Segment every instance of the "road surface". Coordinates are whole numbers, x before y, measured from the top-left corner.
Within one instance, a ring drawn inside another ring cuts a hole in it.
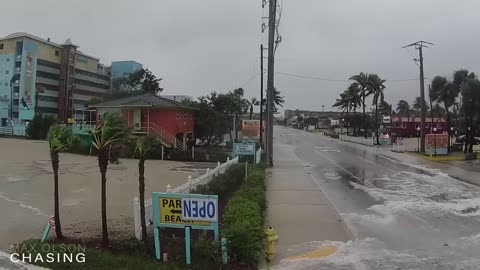
[[[326,258],[289,261],[285,260],[274,269],[432,269],[480,269],[480,187],[456,180],[440,170],[427,167],[416,159],[396,159],[404,156],[387,151],[355,144],[343,142],[313,133],[281,127],[275,127],[274,136],[274,151],[290,149],[304,165],[305,173],[310,175],[339,212],[356,239],[347,243],[337,242],[325,242],[307,243],[291,250],[292,254],[309,250],[327,245],[337,246],[337,253]]]

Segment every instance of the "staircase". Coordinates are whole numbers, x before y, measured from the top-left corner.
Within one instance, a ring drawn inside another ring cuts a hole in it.
[[[0,136],[12,136],[14,135],[13,128],[14,127],[8,126],[0,126]]]
[[[175,149],[185,150],[187,149],[185,144],[181,141],[177,139],[174,135],[153,123],[146,122],[141,124],[142,125],[140,130],[135,130],[131,133],[140,135],[143,134],[152,134],[159,138],[160,142],[166,146],[171,147]]]

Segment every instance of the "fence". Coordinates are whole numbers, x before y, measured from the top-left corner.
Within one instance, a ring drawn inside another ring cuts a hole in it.
[[[226,162],[222,164],[219,162],[217,163],[217,167],[211,170],[208,167],[205,174],[193,179],[189,176],[186,183],[177,187],[172,189],[170,184],[167,185],[166,192],[169,193],[188,193],[197,186],[208,183],[213,177],[222,174],[231,166],[238,163],[238,157],[231,160],[228,157]],[[136,196],[133,200],[133,211],[135,232],[135,236],[138,240],[142,240],[141,222],[140,209],[140,205],[139,200]],[[145,221],[148,226],[153,219],[152,206],[152,200],[150,199],[145,201]]]
[[[374,137],[367,138],[361,137],[355,137],[344,135],[339,135],[339,139],[343,141],[346,141],[361,144],[371,146],[375,145],[374,144]]]
[[[260,163],[262,157],[262,153],[263,151],[261,147],[256,151],[256,156],[255,160],[256,164]]]

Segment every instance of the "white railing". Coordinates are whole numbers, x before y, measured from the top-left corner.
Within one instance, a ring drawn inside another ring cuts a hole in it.
[[[339,135],[339,139],[343,141],[346,141],[361,144],[371,146],[375,145],[374,144],[374,139],[376,139],[372,137],[368,138],[360,137],[355,137],[344,135]]]
[[[213,177],[222,174],[231,166],[238,163],[238,157],[231,160],[228,157],[226,162],[221,165],[219,161],[217,164],[217,167],[211,170],[207,168],[206,173],[196,178],[192,179],[192,177],[188,175],[187,182],[177,187],[172,189],[170,184],[167,185],[166,192],[169,193],[190,193],[190,191],[199,185],[205,184],[209,182]],[[142,240],[142,239],[140,208],[139,200],[136,196],[133,200],[133,211],[135,232],[135,236],[138,240]],[[145,220],[147,227],[151,224],[153,219],[152,206],[152,201],[152,199],[145,200]]]
[[[255,160],[256,164],[260,163],[262,154],[263,151],[261,147],[256,151],[256,158]]]
[[[162,128],[153,123],[149,122],[146,122],[141,124],[142,126],[142,130],[146,130],[148,134],[149,133],[153,133],[157,135],[163,143],[164,140],[168,143],[172,144],[172,148],[186,150],[186,145],[184,145],[182,141],[178,140],[175,136]]]
[[[400,152],[401,153],[405,152],[405,144],[403,143],[393,143],[392,147],[392,151],[396,152]]]

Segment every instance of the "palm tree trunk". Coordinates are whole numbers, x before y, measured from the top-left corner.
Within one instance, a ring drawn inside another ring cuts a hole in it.
[[[352,120],[353,124],[353,128],[354,128],[353,132],[353,136],[355,136],[356,138],[357,134],[357,130],[355,120],[356,122],[356,107],[354,107],[353,122]]]
[[[444,102],[445,109],[446,111],[447,121],[447,125],[448,143],[447,152],[450,153],[451,151],[451,133],[450,128],[451,124],[450,119],[450,113],[447,106],[446,102]]]
[[[58,176],[59,164],[59,160],[58,153],[54,151],[50,151],[50,152],[52,167],[54,175],[54,208],[55,230],[56,236],[59,240],[63,239],[63,235],[61,229],[60,215],[59,206],[59,181]]]
[[[376,135],[377,145],[380,145],[379,137],[379,133],[378,116],[378,99],[375,103],[375,121]]]
[[[147,235],[145,217],[145,184],[144,169],[145,159],[140,157],[139,162],[139,187],[140,207],[141,222],[142,234],[142,240],[145,242],[147,239]]]
[[[347,122],[346,120],[347,126],[347,137],[349,133],[349,107],[347,104],[347,112],[346,116],[347,120],[346,118]]]
[[[252,120],[253,112],[253,105],[251,105],[250,108],[250,112],[249,119]]]
[[[364,129],[364,137],[367,138],[367,125],[365,107],[366,106],[365,103],[365,89],[362,94],[363,110]]]
[[[109,242],[107,222],[106,203],[106,175],[108,164],[108,160],[109,155],[107,150],[99,150],[103,152],[99,155],[99,161],[98,159],[101,175],[101,204],[102,226],[102,245],[103,247],[107,247]]]

